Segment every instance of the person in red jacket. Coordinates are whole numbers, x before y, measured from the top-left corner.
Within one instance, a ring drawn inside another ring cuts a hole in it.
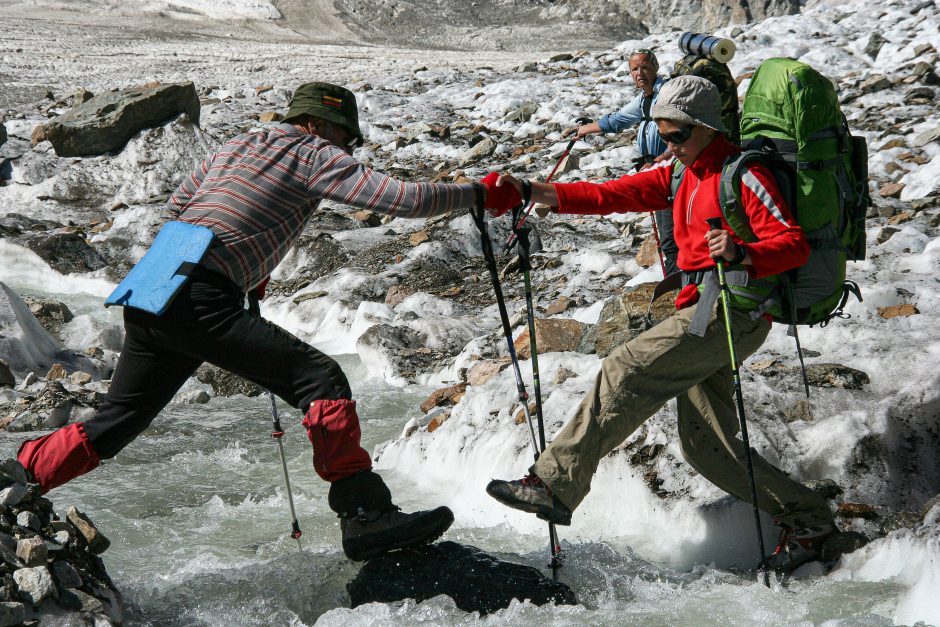
[[[486,487],[489,494],[504,504],[561,525],[570,525],[572,513],[587,495],[600,460],[626,440],[647,419],[672,398],[677,398],[677,428],[683,456],[694,469],[731,495],[750,501],[743,443],[737,437],[739,427],[732,392],[732,380],[726,330],[716,302],[715,259],[725,260],[729,284],[749,288],[806,262],[810,248],[777,187],[772,173],[760,163],[751,163],[742,177],[741,200],[757,242],[745,244],[724,221],[719,203],[719,181],[724,160],[741,151],[724,137],[719,91],[707,80],[691,75],[675,78],[663,87],[651,114],[675,159],[639,173],[603,183],[548,184],[524,182],[504,173],[497,184],[511,186],[557,213],[600,214],[668,208],[673,167],[680,161],[687,169],[673,201],[674,231],[679,248],[678,263],[684,278],[674,315],[613,351],[604,361],[592,391],[584,398],[577,411],[522,479],[513,481],[494,480]],[[836,531],[826,500],[755,454],[753,458],[759,508],[773,516],[783,530],[781,542],[768,563],[777,570],[788,571],[819,556],[823,541]],[[738,360],[742,360],[761,347],[772,325],[762,314],[761,290],[736,289],[731,314]],[[722,229],[710,229],[705,220],[721,218]]]

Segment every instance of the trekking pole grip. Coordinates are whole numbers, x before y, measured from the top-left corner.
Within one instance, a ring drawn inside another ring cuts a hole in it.
[[[722,288],[726,287],[725,283],[724,268],[724,260],[719,256],[715,261],[719,277],[719,283]],[[710,230],[721,230],[721,219],[716,217],[712,218],[707,218],[706,222]]]

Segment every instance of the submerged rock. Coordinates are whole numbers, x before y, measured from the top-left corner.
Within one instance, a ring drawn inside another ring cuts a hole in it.
[[[536,605],[551,603],[572,605],[577,603],[575,595],[566,584],[550,579],[533,567],[500,560],[474,547],[446,541],[435,545],[385,554],[366,563],[355,578],[347,585],[352,607],[373,602],[392,602],[408,599],[421,601],[443,594],[451,597],[459,608],[467,612],[490,613],[507,607],[514,599],[527,600]]]

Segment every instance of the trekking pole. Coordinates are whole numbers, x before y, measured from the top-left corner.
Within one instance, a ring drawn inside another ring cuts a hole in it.
[[[734,344],[730,311],[730,290],[727,284],[724,269],[724,262],[720,257],[715,260],[721,293],[723,313],[727,336],[737,410],[745,453],[747,471],[755,521],[760,554],[760,563],[765,586],[770,587],[768,570],[766,563],[766,553],[763,538],[751,450],[749,442],[741,385],[736,353]],[[721,218],[708,218],[707,222],[710,230],[721,230]]]
[[[662,250],[660,235],[654,212],[649,212],[652,225],[652,229],[657,246],[657,250],[664,278],[668,275],[667,274],[664,257]]]
[[[530,201],[521,213],[521,217],[513,216],[513,227],[512,232],[504,246],[504,250],[507,251],[511,249],[517,238],[517,230],[522,228],[536,203]],[[577,132],[569,142],[546,179],[545,183],[550,183],[558,169],[570,153],[578,139]],[[579,126],[583,124],[592,122],[590,118],[580,117],[574,122]]]
[[[529,428],[536,459],[538,458],[539,449],[531,419],[531,413],[528,406],[528,397],[522,377],[512,336],[512,332],[506,308],[491,240],[487,232],[485,218],[485,210],[483,204],[483,191],[477,188],[477,204],[470,212],[477,227],[480,232],[481,246],[491,279],[495,294],[503,330],[507,343],[515,378],[519,402],[522,404],[524,415]],[[556,545],[553,525],[550,525],[550,549],[554,563]],[[557,565],[553,565],[553,575],[557,578]]]
[[[271,436],[277,443],[286,488],[291,519],[291,537],[297,541],[298,548],[302,553],[302,546],[300,540],[302,533],[296,516],[294,503],[282,440],[284,432],[280,424],[275,395],[270,390],[264,389],[270,401],[270,409],[272,417],[272,431]],[[258,298],[253,295],[249,295],[249,312],[260,319],[260,306]]]
[[[517,245],[519,253],[520,269],[523,274],[530,348],[530,356],[533,374],[533,387],[535,399],[539,441],[534,453],[535,462],[539,460],[540,454],[546,449],[546,442],[540,384],[540,378],[533,298],[530,275],[531,267],[530,255],[538,251],[533,251],[529,237],[531,226],[521,226],[517,232]],[[556,581],[558,577],[558,569],[563,565],[563,558],[555,524],[549,521],[549,529],[551,556],[549,566],[552,570],[553,577]]]

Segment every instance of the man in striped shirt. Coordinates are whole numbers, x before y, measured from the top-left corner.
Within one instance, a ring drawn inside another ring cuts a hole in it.
[[[479,198],[498,215],[521,201],[513,186],[494,187],[495,173],[476,184],[437,184],[400,182],[362,165],[352,157],[353,148],[362,142],[355,96],[345,88],[325,83],[306,83],[296,90],[284,122],[271,129],[236,136],[201,163],[169,199],[170,219],[210,228],[214,241],[162,315],[157,315],[130,307],[124,308],[126,339],[106,398],[93,418],[23,444],[17,457],[45,492],[95,468],[101,460],[113,457],[143,431],[203,362],[209,362],[255,382],[306,413],[303,422],[314,450],[313,461],[316,472],[330,484],[329,506],[341,516],[344,552],[353,560],[365,560],[383,552],[437,539],[454,520],[448,507],[405,515],[395,506],[381,477],[372,471],[370,454],[360,446],[359,420],[346,376],[333,359],[244,308],[244,293],[260,289],[293,244],[322,198],[409,219],[427,217],[474,206]]]

